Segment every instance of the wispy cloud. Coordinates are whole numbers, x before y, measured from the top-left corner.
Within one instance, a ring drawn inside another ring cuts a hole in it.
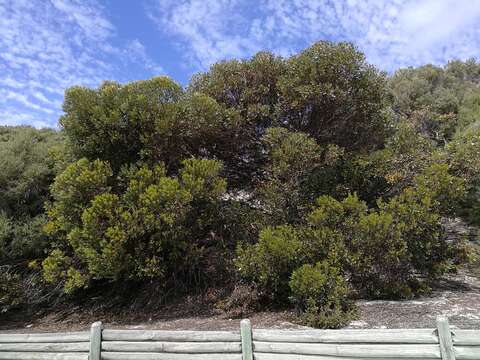
[[[150,17],[157,23],[160,30],[173,36],[188,51],[188,57],[196,68],[204,69],[213,62],[228,58],[249,56],[260,49],[268,49],[280,54],[287,55],[321,39],[351,41],[357,44],[366,54],[369,60],[381,68],[390,71],[399,67],[429,63],[443,63],[452,58],[466,58],[480,55],[480,0],[382,0],[262,0],[258,1],[216,0],[185,0],[181,1],[153,0],[151,5],[147,7]]]
[[[105,40],[111,36],[115,29],[108,19],[102,14],[98,6],[94,4],[89,4],[84,1],[72,0],[68,1],[62,0],[51,0],[54,7],[61,12],[64,17],[73,22],[82,30],[84,36],[91,40]]]
[[[122,41],[115,46],[116,29],[109,19],[104,8],[96,2],[89,0],[57,0],[43,1],[21,0],[0,0],[0,90],[0,124],[30,123],[39,126],[55,126],[61,111],[64,90],[68,87],[74,85],[96,86],[105,79],[118,79],[121,67],[133,65],[159,72],[163,70],[148,55],[142,44],[136,39],[134,49],[129,41]]]
[[[158,61],[151,54],[161,55],[171,71],[184,78],[193,72],[206,69],[212,63],[223,59],[248,57],[260,50],[270,50],[287,57],[317,40],[352,41],[367,55],[368,60],[382,69],[392,71],[400,67],[430,63],[445,63],[448,59],[480,56],[480,0],[175,0],[147,0],[125,2],[90,0],[0,0],[0,124],[15,124],[22,123],[55,126],[61,111],[64,90],[73,85],[97,86],[102,80],[109,79],[123,81],[165,73]],[[182,51],[183,57],[175,59],[175,47]],[[151,31],[149,18],[159,31]],[[144,44],[155,44],[155,49],[149,48]]]
[[[194,0],[188,1],[166,0],[159,0],[148,6],[149,12],[149,17],[155,21],[159,27],[168,33],[179,38],[183,45],[189,60],[199,67],[227,57],[240,57],[259,50],[263,47],[252,39],[256,36],[251,33],[250,24],[245,15],[251,5],[244,1],[230,0]]]
[[[124,50],[123,50],[126,57],[135,62],[141,63],[149,70],[156,74],[160,73],[164,73],[164,68],[160,65],[149,56],[145,47],[137,38],[133,40],[128,42]]]

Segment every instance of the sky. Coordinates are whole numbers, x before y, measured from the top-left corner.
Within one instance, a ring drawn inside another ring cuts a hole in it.
[[[130,0],[0,0],[0,125],[26,125],[58,128],[58,120],[62,113],[63,93],[68,87],[76,85],[96,87],[104,80],[129,81],[167,75],[185,86],[193,74],[207,70],[212,63],[222,60],[236,58],[247,58],[263,49],[287,57],[319,40],[351,41],[365,54],[369,62],[390,73],[401,67],[417,66],[429,63],[441,65],[453,59],[480,58],[480,0]]]

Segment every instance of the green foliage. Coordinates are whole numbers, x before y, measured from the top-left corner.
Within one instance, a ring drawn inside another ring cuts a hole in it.
[[[392,214],[385,211],[379,211],[369,210],[366,205],[355,196],[350,196],[340,202],[330,197],[326,196],[318,199],[316,207],[310,215],[309,220],[311,226],[317,230],[328,231],[337,234],[338,241],[345,247],[342,266],[349,274],[350,281],[358,289],[373,297],[398,296],[398,288],[406,287],[411,275],[408,249],[403,239],[402,226],[396,223]],[[338,252],[333,252],[334,256],[327,256],[332,261],[338,261]]]
[[[35,216],[42,212],[43,203],[48,197],[48,187],[54,176],[53,163],[49,157],[49,149],[60,141],[60,135],[51,130],[36,130],[32,128],[24,127],[9,128],[0,126],[0,157],[2,161],[0,165],[0,209],[10,217]]]
[[[242,116],[248,120],[247,122],[259,127],[267,127],[271,125],[278,99],[278,93],[277,84],[279,79],[285,71],[286,65],[284,60],[268,52],[259,52],[250,59],[240,61],[236,60],[220,62],[212,65],[208,72],[195,75],[189,85],[189,91],[204,93],[230,108],[234,108],[240,112]]]
[[[370,191],[369,197],[364,196],[370,203],[374,203],[376,198],[383,196],[392,196],[397,195],[405,188],[413,185],[415,176],[435,161],[434,153],[436,148],[433,143],[415,130],[414,125],[406,121],[401,121],[396,126],[394,134],[389,138],[384,149],[375,152],[360,160],[361,162],[355,166],[352,172],[356,171],[361,176],[366,173],[368,181],[372,181],[376,188]],[[360,193],[365,192],[360,187],[366,179],[354,188]],[[368,168],[368,173],[363,169]]]
[[[67,274],[66,271],[67,266],[71,264],[71,259],[64,254],[61,250],[55,248],[50,254],[42,263],[44,273],[44,277],[46,281],[52,283],[57,282],[58,279],[65,278]]]
[[[166,77],[159,77],[149,80],[133,82],[124,86],[114,82],[106,82],[97,90],[80,87],[72,87],[66,91],[63,109],[65,114],[59,121],[65,130],[74,153],[78,158],[85,157],[92,159],[99,158],[109,162],[114,169],[119,169],[123,164],[135,162],[140,159],[143,137],[158,128],[170,131],[177,108],[177,103],[182,94],[182,90],[180,86]]]
[[[371,149],[383,144],[385,135],[385,75],[366,62],[364,55],[349,43],[335,43],[320,41],[288,60],[285,73],[278,82],[280,97],[278,109],[280,123],[286,124],[289,128],[309,134],[321,144],[334,144],[349,149]]]
[[[465,128],[479,121],[480,117],[480,90],[477,88],[475,88],[466,93],[464,98],[462,102],[462,106],[460,107],[458,116],[459,120],[459,124],[463,130]]]
[[[434,144],[444,146],[447,142],[451,140],[458,126],[458,117],[452,112],[442,113],[444,112],[437,113],[427,109],[415,111],[411,114],[407,121],[412,124],[416,133],[427,139],[431,140]]]
[[[204,93],[235,113],[240,115],[242,121],[234,133],[223,133],[216,141],[225,139],[232,150],[227,156],[222,158],[227,170],[232,169],[229,178],[242,183],[248,183],[253,175],[257,175],[261,164],[264,159],[263,148],[260,140],[268,127],[278,125],[276,118],[276,109],[279,99],[278,81],[285,71],[286,65],[285,60],[267,52],[259,52],[250,59],[225,61],[214,64],[207,72],[197,74],[192,78],[188,87],[188,93]]]
[[[49,186],[55,174],[55,162],[50,156],[50,150],[61,142],[61,135],[51,130],[37,130],[27,127],[0,127],[0,179],[0,262],[12,263],[21,260],[36,258],[42,256],[48,240],[42,233],[42,227],[45,222],[45,217],[43,213],[43,205],[49,198]]]
[[[165,168],[160,165],[151,168],[145,165],[124,168],[116,181],[107,162],[98,160],[92,162],[82,159],[70,166],[56,178],[52,191],[55,200],[49,211],[50,220],[46,227],[47,232],[58,237],[60,242],[43,264],[45,279],[50,282],[65,281],[65,292],[87,286],[92,279],[136,279],[153,278],[162,279],[171,274],[180,274],[195,263],[189,263],[189,256],[199,255],[196,246],[206,238],[211,223],[216,214],[216,205],[225,191],[226,181],[218,176],[222,166],[217,161],[191,159],[185,160],[178,178],[166,176]]]
[[[460,240],[456,243],[447,243],[441,225],[439,212],[444,210],[440,201],[444,195],[440,186],[430,189],[424,178],[420,177],[416,188],[407,188],[399,195],[394,197],[387,202],[379,202],[379,210],[371,209],[367,211],[367,206],[352,195],[341,202],[333,200],[319,202],[317,207],[312,213],[310,222],[316,227],[329,226],[332,231],[339,231],[346,248],[348,261],[346,267],[350,274],[350,279],[355,287],[373,297],[409,297],[416,289],[415,274],[420,273],[432,278],[454,268],[458,258],[466,259],[464,244]],[[462,192],[461,181],[442,172],[446,168],[441,166],[430,171],[437,171],[438,183],[446,185],[447,190]]]
[[[265,168],[265,180],[259,187],[259,195],[264,205],[269,224],[293,223],[302,217],[310,202],[308,190],[306,187],[309,176],[321,162],[321,155],[320,148],[314,139],[303,133],[297,132],[291,132],[283,128],[269,128],[263,138],[268,156],[268,162]]]
[[[0,266],[0,314],[8,311],[16,307],[21,304],[24,299],[24,293],[21,284],[21,278],[19,274],[13,271],[10,267],[6,266]]]
[[[108,162],[115,173],[123,167],[140,161],[152,165],[162,162],[169,171],[176,171],[183,159],[193,156],[223,158],[228,170],[236,163],[232,158],[236,153],[235,149],[242,137],[239,129],[243,120],[234,110],[225,109],[213,99],[204,94],[196,93],[186,94],[178,84],[166,77],[158,77],[153,79],[133,82],[123,85],[112,82],[106,82],[96,90],[80,87],[73,87],[66,92],[64,107],[65,114],[60,120],[76,158],[84,157],[90,160],[100,159]]]
[[[431,199],[431,204],[432,209],[440,214],[447,215],[454,215],[459,203],[465,199],[467,189],[465,180],[463,178],[450,174],[450,165],[437,163],[429,166],[417,175],[413,182],[414,187],[419,197],[427,198]],[[421,200],[426,204],[428,200]]]
[[[447,155],[451,170],[455,175],[464,179],[468,194],[460,211],[462,216],[472,223],[478,226],[480,223],[480,127],[478,121],[463,130],[458,132],[452,142],[447,145]]]
[[[480,66],[475,60],[467,60],[466,62],[456,61],[449,62],[444,68],[428,65],[417,68],[399,69],[390,80],[389,85],[393,102],[393,109],[397,112],[404,115],[415,123],[420,132],[443,145],[451,138],[458,127],[463,128],[478,120],[478,89]]]
[[[451,165],[453,172],[466,180],[468,184],[474,185],[480,182],[480,126],[477,124],[471,126],[463,131],[458,133],[452,142],[448,146],[449,161]]]
[[[429,175],[434,176],[435,184],[427,180],[433,178],[426,175],[418,176],[416,189],[408,188],[387,202],[379,202],[378,209],[369,209],[366,204],[353,195],[339,201],[327,196],[318,197],[315,209],[309,214],[307,226],[268,228],[261,232],[258,243],[254,245],[240,247],[236,264],[240,274],[244,279],[251,282],[271,298],[282,302],[288,292],[284,285],[294,270],[302,265],[325,261],[345,272],[352,285],[361,292],[375,298],[410,297],[420,289],[415,276],[419,273],[432,278],[451,270],[460,262],[467,261],[468,251],[460,240],[454,243],[447,242],[441,225],[439,212],[443,211],[442,200],[448,199],[450,195],[456,198],[463,188],[460,180],[446,173],[446,167],[439,165],[429,170]]]
[[[327,261],[322,261],[314,265],[306,264],[295,270],[292,274],[289,283],[292,295],[291,299],[301,314],[304,323],[310,326],[324,328],[336,328],[344,326],[350,321],[353,315],[353,308],[348,298],[348,285],[339,268],[333,266]]]
[[[16,268],[0,274],[4,287],[0,289],[0,305],[6,310],[21,303],[29,284],[28,262],[42,263],[43,279],[67,293],[110,282],[150,282],[167,293],[217,286],[235,289],[223,308],[239,315],[269,301],[282,307],[293,301],[307,324],[323,327],[341,327],[354,313],[347,299],[353,292],[376,298],[410,297],[422,290],[420,279],[430,280],[458,267],[469,258],[469,249],[461,239],[446,240],[445,217],[459,216],[472,223],[480,223],[480,165],[479,100],[480,66],[475,60],[453,61],[442,67],[430,65],[399,70],[390,78],[366,62],[364,55],[352,44],[321,41],[286,59],[263,51],[248,59],[215,63],[207,72],[195,75],[185,89],[166,76],[122,84],[107,81],[95,89],[75,86],[66,91],[60,132],[22,127],[0,127],[0,267]],[[241,282],[234,281],[236,268]]]
[[[258,243],[251,245],[240,246],[237,251],[236,266],[240,274],[245,280],[250,281],[257,286],[262,295],[274,301],[281,302],[287,300],[289,295],[288,281],[294,269],[298,268],[304,261],[305,251],[304,245],[301,240],[299,231],[293,227],[285,225],[273,228],[266,228],[260,232]]]
[[[70,165],[61,173],[57,177],[51,187],[51,191],[54,202],[47,207],[47,213],[51,220],[46,225],[45,230],[47,234],[52,235],[64,236],[72,230],[72,228],[80,224],[81,216],[86,206],[98,195],[110,189],[107,183],[108,178],[113,175],[109,163],[98,160],[91,162],[84,158]]]
[[[0,213],[0,261],[4,261],[10,263],[21,260],[41,258],[44,254],[45,249],[48,247],[49,242],[42,230],[46,222],[46,217],[42,214],[32,218],[23,218],[16,221]]]
[[[7,257],[8,252],[7,248],[9,241],[10,243],[12,229],[12,225],[11,221],[4,213],[0,213],[0,258],[3,259]]]
[[[441,68],[431,65],[426,65],[415,69],[411,68],[398,70],[394,75],[390,81],[390,87],[394,101],[393,105],[394,109],[408,116],[414,111],[429,108],[438,113],[447,113],[451,112],[456,113],[458,110],[458,101],[456,96],[461,95],[455,92],[454,86],[458,83],[456,78]]]

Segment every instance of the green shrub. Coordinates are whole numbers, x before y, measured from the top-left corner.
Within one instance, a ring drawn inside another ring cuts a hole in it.
[[[261,295],[279,303],[285,302],[288,299],[289,293],[288,281],[293,271],[304,262],[305,254],[304,245],[301,240],[301,235],[299,231],[293,227],[285,225],[273,228],[266,228],[260,232],[258,243],[254,245],[239,246],[237,253],[236,266],[241,277],[248,281],[252,282],[260,290]]]
[[[48,240],[42,232],[42,228],[46,220],[44,213],[44,203],[49,200],[49,187],[55,175],[55,163],[49,152],[52,148],[59,145],[62,138],[61,134],[52,130],[39,130],[29,127],[6,127],[0,126],[0,261],[0,266],[3,262],[10,264],[20,261],[42,257],[48,245]]]
[[[13,237],[10,244],[10,253],[9,257],[12,259],[24,260],[29,259],[37,259],[42,258],[45,254],[45,252],[49,245],[48,237],[43,233],[43,228],[46,223],[46,217],[43,213],[32,218],[24,218],[19,221],[13,223]]]
[[[289,291],[284,285],[291,274],[301,266],[325,261],[341,270],[359,292],[373,298],[408,298],[425,288],[417,279],[418,274],[431,279],[448,271],[456,269],[457,265],[466,262],[469,257],[469,250],[463,241],[447,242],[441,223],[441,212],[451,210],[443,202],[461,197],[463,193],[463,181],[447,173],[448,167],[441,165],[435,165],[423,174],[415,178],[416,188],[406,188],[400,195],[392,197],[388,202],[379,201],[377,209],[370,208],[355,195],[351,195],[340,202],[326,195],[319,197],[314,208],[307,218],[306,225],[268,228],[261,232],[258,244],[240,247],[236,264],[242,278],[255,284],[279,303],[285,303],[285,298]]]
[[[12,235],[12,225],[11,221],[5,214],[5,213],[0,212],[0,259],[5,259],[9,254],[8,248],[7,247],[9,242]]]
[[[405,241],[402,237],[402,231],[401,226],[397,226],[391,214],[384,212],[373,212],[354,219],[355,225],[350,228],[348,233],[344,234],[349,259],[348,266],[351,281],[354,286],[371,297],[377,298],[390,297],[403,297],[411,295],[408,284],[412,276],[409,254]]]
[[[262,139],[266,149],[268,159],[265,169],[265,180],[257,187],[262,206],[266,214],[267,224],[272,225],[278,225],[286,223],[294,223],[299,221],[307,211],[309,202],[309,195],[306,187],[309,176],[315,168],[320,165],[320,147],[313,138],[304,133],[298,132],[291,132],[283,128],[269,128]]]
[[[44,255],[45,250],[48,246],[48,239],[43,232],[43,227],[46,222],[46,217],[42,214],[32,218],[28,217],[24,217],[16,220],[8,217],[4,214],[0,213],[0,260],[9,263],[25,260],[40,258]]]
[[[349,43],[334,43],[326,41],[320,41],[287,60],[287,68],[277,84],[280,95],[278,105],[279,120],[289,128],[307,133],[321,144],[334,144],[350,150],[360,150],[371,149],[383,143],[385,138],[385,127],[386,83],[385,75],[366,62],[365,57],[355,46]]]
[[[291,291],[291,298],[305,324],[315,327],[328,328],[335,328],[345,326],[352,317],[354,310],[351,303],[348,299],[348,287],[347,282],[338,267],[333,266],[327,261],[322,261],[314,265],[306,264],[295,270],[292,274],[289,283]]]
[[[461,203],[465,200],[467,193],[467,186],[466,182],[463,178],[450,174],[451,169],[448,164],[433,164],[426,168],[415,177],[413,184],[417,201],[420,201],[431,206],[432,210],[442,215],[451,216],[455,215]],[[407,196],[404,191],[404,196]]]
[[[317,198],[317,205],[309,216],[309,224],[316,232],[327,231],[337,235],[336,248],[330,255],[322,257],[336,262],[349,274],[349,278],[354,287],[373,297],[388,297],[401,295],[411,277],[410,256],[405,242],[402,236],[402,229],[396,223],[392,215],[384,211],[378,211],[369,210],[364,202],[360,201],[356,195],[350,195],[341,202],[327,196]],[[323,259],[318,257],[317,261]]]
[[[113,177],[109,164],[98,160],[90,162],[86,159],[82,159],[68,167],[56,180],[51,189],[55,200],[49,210],[49,222],[45,228],[47,232],[60,240],[50,255],[43,263],[45,279],[52,283],[64,283],[66,292],[88,286],[91,280],[100,279],[118,280],[155,278],[166,282],[169,277],[185,279],[202,261],[202,242],[206,241],[212,224],[219,209],[218,203],[226,188],[226,181],[218,176],[222,165],[212,160],[189,159],[183,162],[184,166],[178,177],[167,177],[165,168],[160,165],[150,168],[144,165],[124,168],[117,178]]]
[[[25,295],[21,283],[21,275],[12,270],[10,266],[0,266],[0,314],[8,311],[16,307],[22,303],[25,299]]]
[[[455,175],[464,179],[467,192],[467,196],[460,210],[460,215],[468,221],[475,225],[480,225],[480,123],[476,121],[463,130],[458,132],[453,140],[447,145],[447,155],[451,170]]]
[[[27,218],[34,217],[42,213],[44,202],[49,199],[49,187],[55,175],[53,159],[49,155],[50,149],[61,142],[61,134],[52,130],[38,130],[28,127],[0,127],[0,211],[17,221],[21,218]]]

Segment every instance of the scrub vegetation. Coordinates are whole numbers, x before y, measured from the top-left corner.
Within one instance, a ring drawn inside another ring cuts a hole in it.
[[[404,299],[428,292],[432,281],[474,260],[474,245],[464,236],[448,237],[444,222],[455,217],[472,226],[480,226],[480,65],[474,60],[452,61],[442,67],[430,65],[399,70],[390,77],[369,64],[358,49],[350,43],[319,42],[287,59],[263,51],[249,59],[218,62],[205,72],[195,75],[185,88],[166,76],[123,84],[107,81],[97,88],[73,87],[66,91],[59,131],[17,127],[0,127],[0,313],[36,306],[46,301],[80,299],[96,288],[120,295],[127,285],[136,287],[140,300],[146,292],[164,300],[220,288],[223,294],[215,306],[237,316],[267,308],[294,308],[303,323],[317,327],[342,327],[356,316],[354,299]]]

